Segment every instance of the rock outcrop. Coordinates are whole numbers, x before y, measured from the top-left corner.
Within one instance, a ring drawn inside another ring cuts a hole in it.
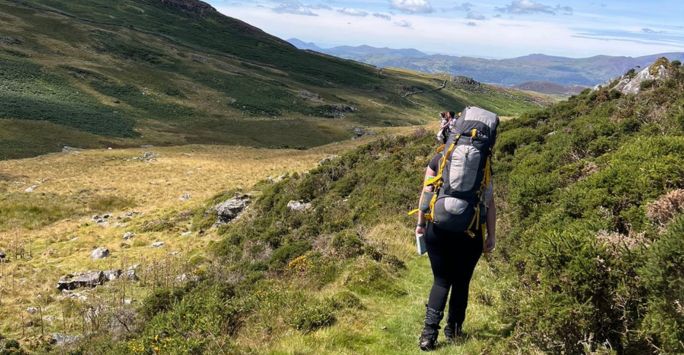
[[[57,289],[61,291],[66,290],[73,290],[79,288],[92,288],[103,284],[108,281],[103,271],[89,271],[85,272],[76,274],[69,274],[64,276],[58,281],[57,285]]]
[[[236,196],[221,203],[215,206],[214,210],[217,216],[217,220],[216,224],[219,225],[228,223],[237,218],[239,214],[243,212],[250,202],[250,197],[247,195],[236,195]]]
[[[107,282],[116,280],[121,278],[132,281],[138,281],[137,270],[140,265],[134,265],[125,270],[118,269],[99,271],[89,271],[73,274],[68,274],[60,278],[57,284],[57,289],[61,291],[69,291],[81,288],[93,288],[104,284]]]
[[[312,204],[311,203],[307,203],[300,201],[289,201],[287,205],[287,208],[292,211],[301,212],[306,211],[312,208]]]
[[[106,248],[102,247],[98,247],[91,252],[91,258],[94,260],[104,259],[110,255],[110,251]]]
[[[660,58],[652,65],[637,72],[634,70],[631,71],[617,80],[620,80],[611,88],[620,92],[626,95],[635,95],[639,93],[650,83],[666,80],[669,77],[670,73],[668,68],[670,63],[667,58]],[[610,84],[608,84],[594,86],[593,90],[598,90]]]

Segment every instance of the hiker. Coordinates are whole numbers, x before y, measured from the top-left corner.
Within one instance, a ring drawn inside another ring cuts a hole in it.
[[[462,329],[467,306],[469,285],[474,269],[483,251],[487,253],[495,249],[496,210],[493,197],[490,160],[499,120],[496,114],[474,107],[467,107],[459,118],[452,113],[441,113],[442,123],[437,139],[446,144],[432,159],[427,167],[423,192],[418,213],[418,222],[415,231],[417,238],[422,238],[430,260],[434,280],[426,308],[425,324],[419,340],[421,350],[428,351],[436,348],[440,326],[450,290],[449,311],[444,330],[445,339],[450,342],[464,336]]]

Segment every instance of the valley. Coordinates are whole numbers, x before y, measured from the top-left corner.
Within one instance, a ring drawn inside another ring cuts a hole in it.
[[[415,208],[427,163],[435,156],[439,112],[477,105],[500,115],[492,162],[497,220],[497,248],[480,259],[472,280],[464,334],[451,344],[440,341],[435,354],[674,354],[684,352],[684,122],[684,68],[678,59],[595,57],[582,60],[536,55],[500,61],[458,57],[489,76],[479,78],[442,56],[425,56],[414,50],[337,48],[382,60],[398,55],[429,64],[386,69],[296,47],[198,0],[0,0],[0,354],[67,353],[94,354],[418,354],[417,340],[423,326],[426,297],[433,281],[428,257],[416,255],[415,218],[406,213]],[[575,86],[614,75],[620,77],[590,90]],[[272,8],[311,17],[298,5]],[[631,68],[635,60],[648,60],[642,68]]]

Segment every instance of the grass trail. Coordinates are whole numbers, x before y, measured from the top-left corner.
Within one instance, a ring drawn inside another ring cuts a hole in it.
[[[406,291],[406,295],[394,297],[379,293],[360,297],[367,310],[350,311],[338,317],[337,323],[333,326],[308,335],[295,332],[283,337],[279,343],[269,349],[271,354],[422,354],[417,345],[417,340],[423,324],[424,308],[432,280],[428,257],[413,257],[407,264],[407,268],[398,280],[400,287]],[[507,279],[497,279],[490,264],[484,257],[479,262],[471,283],[470,300],[464,332],[469,334],[469,339],[449,346],[443,342],[443,332],[440,331],[440,348],[431,354],[467,354],[500,353],[504,351],[505,343],[502,339],[506,337],[509,327],[500,320],[497,311],[502,302],[501,295],[507,288]]]

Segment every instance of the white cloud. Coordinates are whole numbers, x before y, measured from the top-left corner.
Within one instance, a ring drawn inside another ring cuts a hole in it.
[[[412,28],[412,24],[406,20],[398,20],[400,21],[395,21],[394,24],[400,27],[407,28]]]
[[[373,13],[373,16],[377,18],[384,19],[384,20],[391,21],[392,17],[390,15],[382,13]]]
[[[429,13],[433,11],[430,1],[426,0],[391,0],[391,4],[392,8],[393,8],[406,13]]]
[[[486,20],[486,17],[479,13],[470,11],[466,16],[467,19],[476,20]]]
[[[560,10],[566,13],[572,12],[572,8],[568,7],[569,6],[562,7],[559,5],[555,8],[551,6],[540,3],[533,0],[513,0],[512,2],[504,7],[495,8],[499,11],[512,14],[521,14],[544,13],[548,14],[555,15],[558,10]]]
[[[347,15],[352,16],[361,17],[365,17],[369,14],[368,13],[362,10],[350,8],[341,8],[343,9],[338,9],[337,12]]]
[[[298,1],[288,1],[280,4],[272,10],[277,13],[281,13],[308,16],[319,16],[311,10],[311,8],[302,4]]]
[[[656,31],[667,29],[662,26],[656,27],[630,22],[625,18],[594,18],[580,12],[571,18],[556,17],[552,19],[516,17],[510,18],[507,14],[502,17],[490,16],[488,21],[478,22],[476,26],[469,26],[467,21],[453,21],[453,17],[447,14],[426,16],[417,14],[393,15],[391,20],[373,15],[356,18],[352,26],[348,24],[350,18],[339,14],[336,10],[315,10],[319,16],[302,17],[294,15],[274,13],[270,8],[261,8],[256,5],[226,6],[218,5],[218,9],[227,15],[241,19],[281,38],[297,38],[326,47],[366,44],[377,47],[405,48],[412,47],[426,52],[498,58],[507,58],[534,53],[575,57],[587,57],[602,54],[637,56],[655,53],[683,51],[684,41],[666,38],[669,44],[660,37],[682,34],[682,30],[668,27],[665,34],[651,34],[641,31],[644,27]],[[638,38],[641,42],[624,42],[625,36],[608,32],[589,33],[578,29],[591,28],[604,31],[615,31],[620,29],[644,36]],[[656,36],[661,40],[655,41],[652,37]]]

